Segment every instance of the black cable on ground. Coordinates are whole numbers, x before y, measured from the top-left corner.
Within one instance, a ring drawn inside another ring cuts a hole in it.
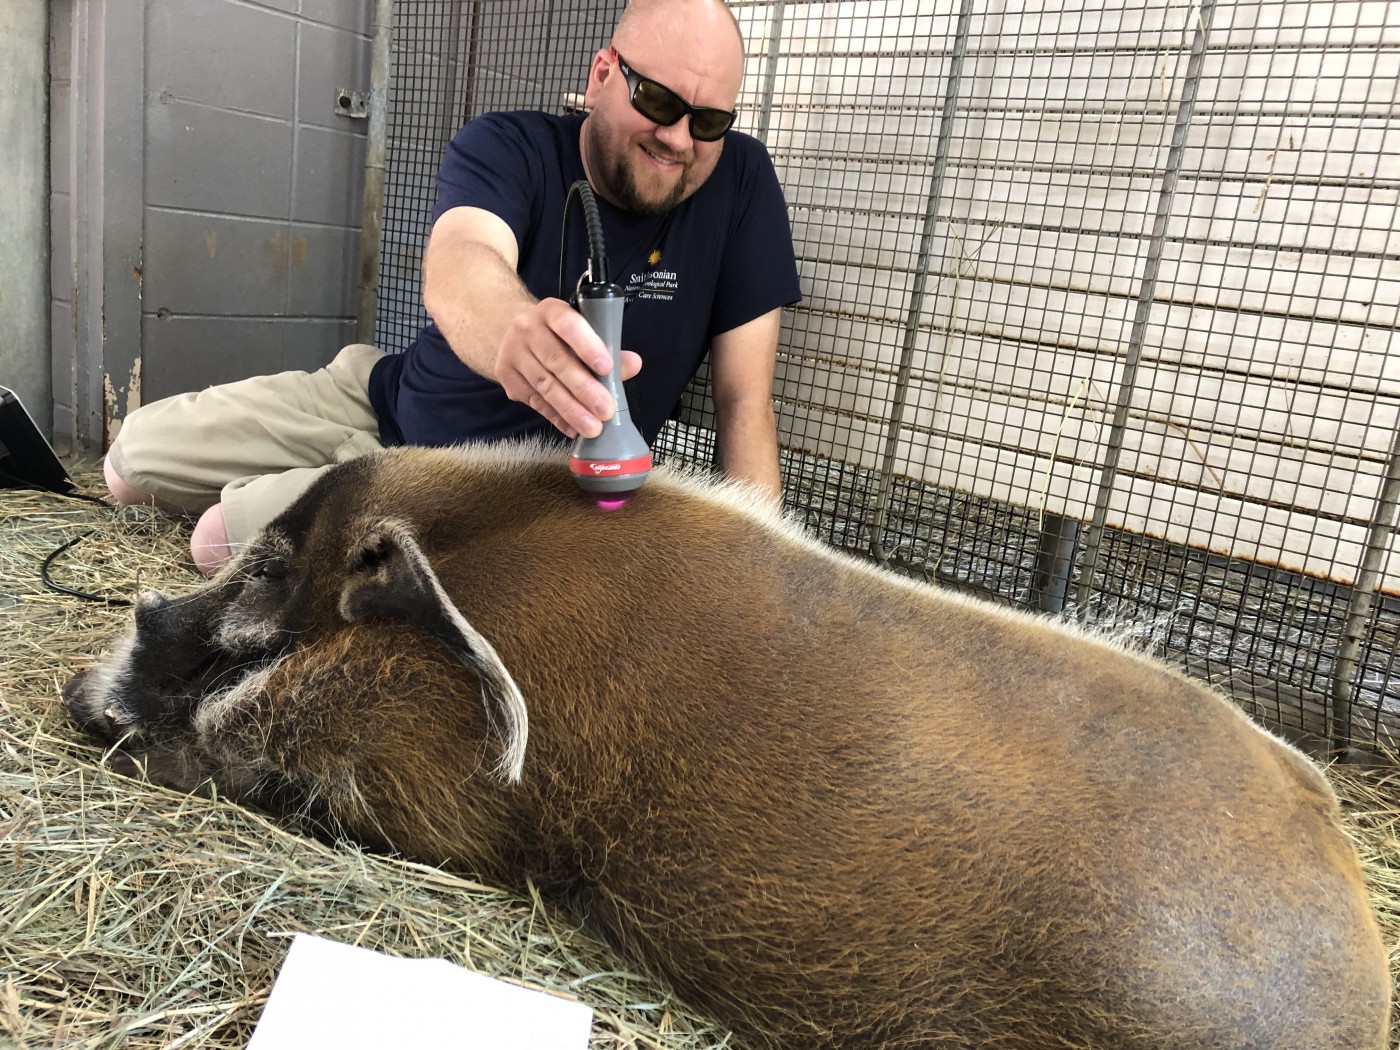
[[[55,559],[86,538],[94,535],[95,531],[90,529],[52,551],[43,561],[40,571],[41,581],[49,590],[86,601],[117,607],[131,606],[132,602],[124,598],[111,598],[67,587],[54,581],[48,572]],[[66,492],[40,487],[0,470],[0,476],[12,484],[7,486],[48,493],[66,498],[81,500],[112,508],[112,504],[99,497],[75,491]]]
[[[129,599],[106,597],[67,587],[54,581],[49,574],[49,569],[55,559],[84,539],[94,534],[96,530],[88,530],[57,548],[47,556],[42,564],[40,573],[42,582],[51,590],[86,601],[101,603],[115,607],[129,606],[133,603]]]

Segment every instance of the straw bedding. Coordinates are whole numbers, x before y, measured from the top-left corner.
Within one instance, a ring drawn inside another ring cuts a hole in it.
[[[179,796],[105,771],[97,751],[69,726],[56,698],[64,681],[98,654],[127,621],[130,610],[77,600],[43,588],[38,567],[55,546],[93,531],[56,561],[53,574],[64,586],[126,598],[145,587],[185,590],[199,583],[186,559],[187,526],[138,508],[116,510],[47,494],[0,489],[0,968],[0,1047],[124,1048],[245,1046],[294,932],[305,931],[401,955],[446,958],[481,972],[580,998],[596,1011],[591,1048],[647,1047],[674,1050],[735,1046],[730,1035],[688,1012],[667,993],[574,926],[567,913],[433,869],[299,837],[224,801]],[[1375,906],[1390,944],[1400,932],[1400,769],[1331,769],[1366,862]],[[90,468],[77,474],[81,491],[100,492],[99,475]]]

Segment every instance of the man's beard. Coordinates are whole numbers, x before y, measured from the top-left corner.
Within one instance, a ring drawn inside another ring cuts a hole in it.
[[[685,197],[689,184],[690,166],[685,164],[678,179],[664,198],[658,200],[643,197],[639,189],[633,168],[624,156],[613,159],[607,166],[606,176],[609,188],[625,209],[635,214],[650,217],[664,214],[674,209]]]
[[[626,210],[637,215],[648,217],[662,215],[674,209],[688,195],[693,162],[683,164],[680,176],[665,197],[659,200],[645,198],[640,191],[634,169],[628,162],[628,153],[606,156],[600,142],[609,136],[611,129],[599,123],[589,137],[592,157],[600,161],[597,167],[601,188]],[[599,116],[595,113],[589,116],[589,121],[597,121]]]
[[[606,166],[605,177],[612,194],[624,208],[639,216],[663,216],[684,200],[690,185],[690,165],[686,163],[668,194],[660,199],[643,196],[637,182],[637,175],[624,153],[621,157],[613,157]]]

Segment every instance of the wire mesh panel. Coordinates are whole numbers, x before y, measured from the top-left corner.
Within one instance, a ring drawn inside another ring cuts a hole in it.
[[[604,43],[623,5],[622,0],[399,0],[394,5],[386,171],[385,212],[376,344],[394,353],[406,349],[427,319],[421,303],[421,261],[436,193],[436,173],[449,140],[470,118],[489,111],[534,109],[557,113],[581,107],[589,63],[599,44]]]
[[[733,2],[749,56],[738,127],[769,145],[788,199],[806,298],[785,314],[776,386],[788,502],[823,539],[948,584],[1133,630],[1280,726],[1365,748],[1390,739],[1400,725],[1395,643],[1400,627],[1400,549],[1394,535],[1400,491],[1400,155],[1400,3],[1300,0],[1182,3],[1142,0],[1108,8],[1072,0],[773,2]],[[483,1],[398,4],[390,161],[391,210],[425,224],[440,149],[465,114],[521,104],[558,111],[615,19],[619,4],[532,5]],[[425,227],[402,224],[386,254],[385,295],[405,298],[398,341],[418,324],[416,273]],[[657,452],[703,462],[712,454],[711,417],[703,372]],[[394,322],[381,304],[381,338],[395,346]]]

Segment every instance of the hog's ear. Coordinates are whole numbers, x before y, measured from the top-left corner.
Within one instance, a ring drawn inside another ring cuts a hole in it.
[[[519,782],[522,773],[527,734],[527,709],[520,691],[492,645],[464,617],[443,588],[408,525],[400,521],[386,520],[369,526],[350,550],[350,560],[340,598],[340,611],[348,622],[361,622],[373,619],[400,619],[425,629],[445,643],[479,678],[488,721],[494,734],[500,738],[502,754],[495,773],[506,781]]]

